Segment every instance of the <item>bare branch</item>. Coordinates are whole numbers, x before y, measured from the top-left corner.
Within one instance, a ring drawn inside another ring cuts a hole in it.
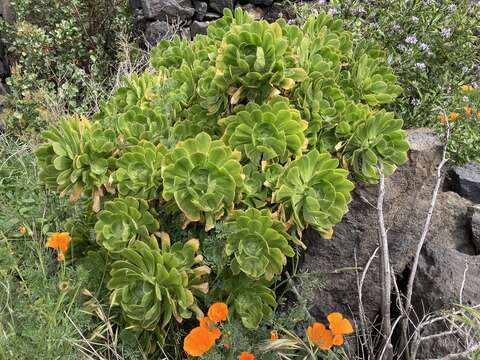
[[[379,236],[381,253],[380,254],[380,265],[382,289],[382,300],[381,307],[382,321],[381,334],[384,338],[383,343],[384,350],[380,355],[379,360],[388,359],[392,359],[393,355],[393,348],[391,344],[391,316],[390,312],[391,300],[391,275],[388,245],[387,231],[386,230],[383,211],[383,207],[385,192],[385,178],[382,167],[378,167],[378,171],[380,179],[379,184],[379,189],[377,201],[377,214],[379,226]],[[384,351],[386,358],[383,357]]]

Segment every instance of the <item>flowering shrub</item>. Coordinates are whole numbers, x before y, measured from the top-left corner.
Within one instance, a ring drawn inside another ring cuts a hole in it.
[[[458,86],[479,81],[480,45],[476,36],[479,30],[480,6],[478,2],[454,2],[436,0],[420,1],[368,1],[349,0],[338,2],[335,7],[337,16],[345,21],[355,34],[363,38],[375,39],[389,51],[389,63],[393,67],[404,90],[402,98],[391,106],[404,120],[408,126],[435,125],[436,107],[451,108],[455,103],[454,95]]]
[[[450,140],[448,146],[449,154],[453,161],[460,164],[475,160],[480,161],[480,89],[474,88],[470,85],[464,85],[459,90],[455,96],[456,104],[452,106],[447,114],[439,114],[437,127],[443,127],[448,121],[451,131]]]
[[[272,24],[254,20],[238,8],[233,15],[228,9],[224,17],[210,25],[207,36],[198,36],[191,43],[181,40],[163,41],[152,52],[153,71],[132,77],[109,101],[102,104],[92,123],[82,117],[69,117],[43,134],[47,142],[37,150],[42,178],[51,188],[75,201],[84,201],[98,214],[95,227],[97,241],[102,247],[110,273],[108,288],[111,292],[111,304],[121,311],[120,325],[143,334],[149,344],[162,343],[175,324],[196,314],[202,319],[201,304],[208,301],[202,294],[225,301],[225,305],[212,305],[208,315],[184,340],[184,350],[192,356],[199,356],[215,345],[220,335],[216,323],[228,319],[238,319],[247,329],[258,329],[263,321],[271,318],[277,305],[273,285],[281,274],[288,258],[295,255],[294,245],[302,245],[302,232],[310,227],[326,238],[332,237],[334,227],[347,212],[355,180],[376,183],[381,169],[387,176],[406,160],[407,144],[400,120],[382,108],[398,96],[400,89],[381,49],[369,42],[354,42],[340,21],[327,14],[310,17],[302,29],[280,20]],[[203,266],[202,243],[195,239],[184,242],[183,234],[203,240],[218,230],[225,241],[214,244],[225,260],[225,266],[216,263],[211,277],[209,267]],[[340,344],[349,330],[341,319],[332,318],[330,328],[332,344]],[[171,243],[164,231],[167,227],[180,235]],[[183,223],[183,233],[175,226],[179,217]],[[243,359],[250,359],[253,355],[244,350]],[[165,216],[157,219],[157,212]]]

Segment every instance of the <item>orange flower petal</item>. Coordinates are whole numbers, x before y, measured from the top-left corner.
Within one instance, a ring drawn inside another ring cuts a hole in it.
[[[207,329],[211,334],[214,338],[216,340],[220,338],[221,336],[221,330],[216,327],[214,322],[210,319],[208,317],[204,317],[199,320],[200,324],[199,326]]]
[[[47,243],[47,247],[55,249],[63,253],[67,252],[71,239],[70,235],[68,232],[64,232],[60,233],[56,232],[52,236],[48,238]]]
[[[271,340],[277,340],[279,339],[279,335],[277,330],[272,330],[271,333]]]
[[[449,118],[453,121],[457,120],[459,116],[460,115],[456,112],[452,112],[449,114]]]
[[[329,327],[333,334],[336,335],[340,335],[349,334],[353,332],[353,330],[352,326],[348,320],[343,318],[343,314],[336,312],[335,312],[328,315],[327,318],[329,322]]]
[[[26,227],[22,226],[19,228],[19,231],[21,235],[25,235],[27,232],[27,231]]]
[[[327,329],[325,325],[320,323],[315,323],[307,328],[307,334],[309,339],[312,343],[316,345],[322,350],[329,350],[333,345],[333,336],[331,331]]]
[[[239,358],[239,360],[254,360],[255,358],[255,357],[252,353],[248,352],[242,352]]]
[[[210,350],[214,346],[215,342],[214,338],[209,330],[203,327],[197,327],[192,329],[189,334],[185,337],[184,342],[183,348],[186,353],[192,356],[197,357],[201,356]]]
[[[332,344],[336,346],[340,346],[344,344],[344,339],[343,335],[339,334],[334,334],[333,337]]]
[[[221,302],[218,302],[211,305],[208,311],[208,316],[212,321],[217,322],[224,321],[227,319],[228,315],[228,307],[225,303]]]

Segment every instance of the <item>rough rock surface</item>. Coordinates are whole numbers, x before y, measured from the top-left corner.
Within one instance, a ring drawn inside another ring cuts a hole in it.
[[[175,18],[186,19],[190,18],[194,15],[195,11],[192,4],[191,0],[143,0],[142,2],[143,14],[146,19],[157,20],[166,20],[171,18]]]
[[[469,306],[479,305],[480,276],[480,261],[477,256],[464,254],[453,249],[440,246],[434,243],[427,242],[422,250],[415,283],[412,301],[414,307],[419,314],[426,314],[441,310],[451,310],[454,304],[461,304]],[[430,358],[433,353],[436,357],[461,352],[466,349],[461,339],[451,335],[424,342],[420,345],[418,358]],[[442,324],[431,329],[426,329],[425,335],[431,334],[433,331],[437,333],[448,330],[446,326]]]
[[[222,13],[224,8],[229,8],[233,10],[233,9],[235,5],[235,0],[210,0],[209,3],[210,8],[217,12],[221,14]]]
[[[476,248],[476,253],[480,255],[480,205],[475,205],[477,206],[472,206],[469,210],[469,216],[472,235],[472,241],[474,244]]]
[[[462,166],[458,166],[453,168],[451,172],[452,186],[453,190],[462,196],[472,201],[477,204],[480,204],[480,163],[476,162],[472,162]]]
[[[322,240],[315,231],[307,231],[304,235],[304,241],[308,248],[303,257],[299,270],[327,280],[325,286],[317,290],[306,300],[313,316],[320,319],[330,312],[337,311],[357,317],[358,311],[358,291],[357,282],[366,263],[378,245],[376,202],[378,186],[359,186],[355,189],[349,212],[341,223],[334,228],[333,240]],[[454,192],[441,192],[438,197],[426,243],[421,257],[414,297],[415,312],[421,316],[426,312],[449,308],[459,301],[459,290],[467,261],[470,269],[467,278],[469,289],[464,292],[464,303],[480,303],[480,279],[477,274],[480,269],[480,258],[476,257],[477,249],[472,240],[470,209],[473,203]],[[388,233],[391,262],[401,289],[404,285],[429,208],[435,182],[436,168],[441,159],[441,143],[431,130],[425,129],[408,130],[408,140],[410,144],[409,161],[386,180],[386,190],[384,212]],[[366,314],[373,322],[380,312],[381,288],[379,269],[379,260],[377,256],[373,261],[365,279],[362,295]],[[422,354],[440,355],[432,351],[439,351],[441,342],[437,342],[436,348],[425,344],[421,350]],[[454,340],[445,341],[441,349],[453,349]],[[299,292],[303,291],[303,285],[299,282]]]
[[[135,21],[135,27],[137,35],[144,35],[147,45],[154,46],[161,40],[170,37],[174,27],[176,34],[188,38],[192,38],[197,34],[205,34],[204,28],[208,26],[208,22],[213,21],[221,17],[225,8],[229,8],[233,10],[236,6],[240,6],[250,13],[253,18],[258,19],[264,18],[268,21],[274,21],[280,17],[284,17],[288,20],[294,17],[293,4],[271,0],[219,0],[129,0],[129,5]],[[195,22],[201,22],[201,24]]]

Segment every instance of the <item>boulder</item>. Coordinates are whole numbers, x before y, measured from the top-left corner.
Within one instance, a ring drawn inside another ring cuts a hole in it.
[[[349,211],[341,223],[335,226],[333,240],[324,240],[314,231],[307,231],[304,235],[304,241],[308,248],[303,254],[299,269],[300,273],[308,273],[315,278],[327,279],[325,284],[306,299],[313,315],[319,318],[332,311],[339,311],[356,317],[358,313],[358,293],[357,282],[366,263],[378,245],[376,202],[378,186],[367,186],[358,184],[353,194],[353,200],[349,207]],[[441,162],[442,144],[430,129],[408,129],[408,139],[410,146],[407,163],[399,168],[392,176],[386,179],[386,190],[384,208],[384,213],[388,234],[391,262],[400,287],[408,271],[428,212],[435,183],[436,167]],[[467,215],[471,202],[452,192],[439,194],[426,243],[465,256],[476,254],[476,250],[471,240]],[[366,276],[363,288],[363,301],[367,317],[373,321],[380,314],[381,285],[379,271],[379,261],[378,256],[372,263]]]
[[[217,13],[222,14],[224,8],[229,8],[233,10],[235,5],[235,0],[210,0],[209,3],[210,8],[217,12]]]
[[[208,23],[206,22],[193,21],[191,25],[190,26],[190,35],[192,38],[198,34],[207,34]]]
[[[412,301],[416,315],[420,317],[429,313],[452,309],[454,304],[461,304],[470,306],[479,305],[480,301],[480,264],[478,257],[462,253],[450,248],[443,247],[431,242],[427,242],[422,250],[414,286]],[[418,358],[438,358],[449,354],[461,352],[465,350],[462,340],[453,335],[422,342],[418,354]],[[430,329],[428,327],[423,335],[442,332],[448,329],[446,324],[440,324]]]
[[[159,41],[163,39],[167,39],[171,38],[175,34],[173,28],[168,22],[164,21],[155,21],[146,24],[145,39],[149,45],[153,47],[153,46],[157,45]]]
[[[470,225],[472,236],[472,241],[476,248],[476,253],[480,255],[480,205],[476,205],[478,206],[473,206],[469,209],[469,213]]]
[[[462,196],[472,201],[477,204],[480,204],[480,163],[476,162],[472,162],[462,166],[457,166],[453,168],[451,172],[452,186],[453,190]]]
[[[191,0],[142,0],[142,4],[143,12],[145,18],[151,20],[158,20],[165,21],[169,19],[177,18],[184,19],[188,19],[192,18],[195,12]]]
[[[208,3],[207,5],[207,3],[203,1],[193,0],[193,4],[195,11],[195,18],[199,21],[203,21],[207,12]]]

